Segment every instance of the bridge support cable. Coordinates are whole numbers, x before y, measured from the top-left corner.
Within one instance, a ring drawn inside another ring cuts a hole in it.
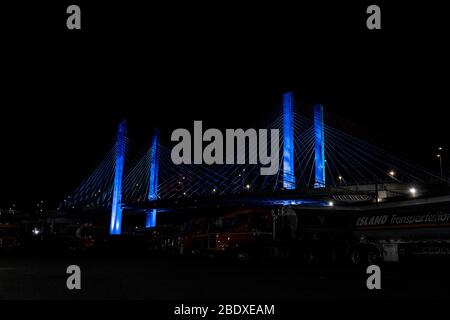
[[[298,147],[295,152],[296,156],[296,166],[298,169],[298,173],[296,174],[298,182],[298,185],[302,185],[307,188],[309,187],[310,183],[306,178],[306,173],[311,170],[308,170],[311,159],[313,159],[314,147],[314,132],[312,127],[311,127],[297,138],[296,139],[297,141],[301,141],[302,143],[298,145]]]
[[[360,145],[359,139],[354,139],[337,134],[334,128],[326,128],[330,133],[330,140],[334,142],[338,147],[340,153],[349,152],[348,161],[361,167],[361,170],[367,171],[372,173],[371,177],[364,176],[364,180],[369,181],[374,179],[378,181],[386,180],[389,171],[393,169],[398,173],[401,173],[402,177],[410,181],[424,182],[426,179],[435,176],[417,166],[410,164],[391,155],[386,156],[384,151],[380,150],[374,152],[370,145]],[[400,181],[393,179],[396,177],[390,177],[391,180]]]

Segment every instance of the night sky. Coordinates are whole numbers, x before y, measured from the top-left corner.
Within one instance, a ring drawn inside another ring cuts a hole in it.
[[[445,11],[429,4],[425,7],[404,2],[394,6],[378,2],[382,11],[382,30],[368,31],[365,26],[367,3],[330,5],[323,2],[301,7],[274,3],[247,5],[219,2],[215,4],[175,4],[144,6],[128,3],[74,1],[82,10],[82,31],[66,31],[65,24],[67,3],[12,4],[2,7],[1,29],[2,45],[0,132],[2,141],[0,208],[16,203],[24,207],[39,200],[55,203],[75,188],[96,166],[113,143],[119,121],[127,118],[130,128],[129,137],[144,148],[155,125],[162,127],[162,139],[167,139],[175,127],[191,128],[194,120],[203,120],[205,127],[239,128],[262,126],[279,110],[282,92],[295,90],[298,111],[307,113],[315,102],[322,102],[326,111],[348,120],[379,141],[378,145],[437,170],[436,150],[439,145],[447,145],[448,118],[445,112],[448,107],[449,50]]]

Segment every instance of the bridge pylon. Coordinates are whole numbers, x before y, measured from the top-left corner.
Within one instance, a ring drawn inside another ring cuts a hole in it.
[[[159,161],[158,155],[159,153],[159,148],[160,132],[158,128],[154,129],[151,146],[150,169],[148,201],[152,201],[157,200],[158,194],[158,183]],[[157,209],[150,209],[146,215],[146,220],[145,227],[150,228],[156,226],[156,221]]]
[[[294,190],[296,184],[294,170],[294,114],[293,110],[294,104],[294,97],[293,92],[288,92],[283,95],[283,161],[283,188],[289,190]]]
[[[125,162],[126,142],[126,121],[122,121],[119,126],[117,137],[116,148],[115,171],[113,190],[112,205],[110,225],[110,235],[121,235],[122,215],[122,186],[124,167]]]
[[[326,186],[325,159],[325,142],[324,129],[323,110],[323,106],[320,104],[316,104],[314,107],[314,137],[315,159],[315,175],[314,188],[321,188]]]

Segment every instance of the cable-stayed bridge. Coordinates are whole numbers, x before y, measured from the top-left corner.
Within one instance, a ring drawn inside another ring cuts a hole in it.
[[[297,204],[325,206],[334,204],[331,200],[342,201],[366,201],[372,199],[377,202],[381,199],[379,191],[402,194],[402,188],[394,187],[389,190],[376,190],[370,193],[367,185],[387,184],[409,186],[409,192],[415,195],[417,191],[415,186],[435,181],[445,182],[441,176],[406,159],[401,158],[348,133],[333,125],[333,116],[325,113],[322,105],[318,104],[314,106],[312,119],[301,115],[295,107],[293,92],[283,94],[281,114],[274,120],[264,125],[265,129],[279,129],[279,171],[273,175],[260,175],[261,164],[174,164],[171,158],[171,149],[160,143],[160,131],[155,128],[152,140],[144,152],[140,152],[126,134],[126,122],[120,123],[116,140],[109,152],[94,171],[81,184],[74,192],[64,198],[59,208],[63,210],[73,210],[91,208],[103,208],[111,212],[110,234],[121,234],[122,212],[124,208],[142,210],[146,215],[146,227],[156,226],[157,212],[169,204],[184,205],[199,201],[214,203],[219,200],[232,202],[234,198],[249,203],[262,203],[277,200],[281,204]],[[258,151],[246,144],[240,146],[247,159],[255,158]],[[266,147],[270,148],[270,138]]]

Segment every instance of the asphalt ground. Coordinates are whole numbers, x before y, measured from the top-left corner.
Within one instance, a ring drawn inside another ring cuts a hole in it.
[[[439,299],[450,299],[450,265],[446,262],[435,262],[381,265],[381,290],[368,290],[366,284],[368,276],[365,265],[356,267],[343,265],[328,266],[320,265],[305,266],[290,260],[261,261],[249,263],[241,263],[235,260],[190,256],[170,256],[145,252],[117,252],[81,254],[41,253],[0,253],[0,299],[29,300],[55,300],[92,300],[96,299],[111,300],[119,299],[134,300],[168,300],[193,301],[248,300],[274,301],[319,300]],[[66,270],[69,265],[78,265],[81,270],[81,290],[68,290],[66,284],[68,276]]]

